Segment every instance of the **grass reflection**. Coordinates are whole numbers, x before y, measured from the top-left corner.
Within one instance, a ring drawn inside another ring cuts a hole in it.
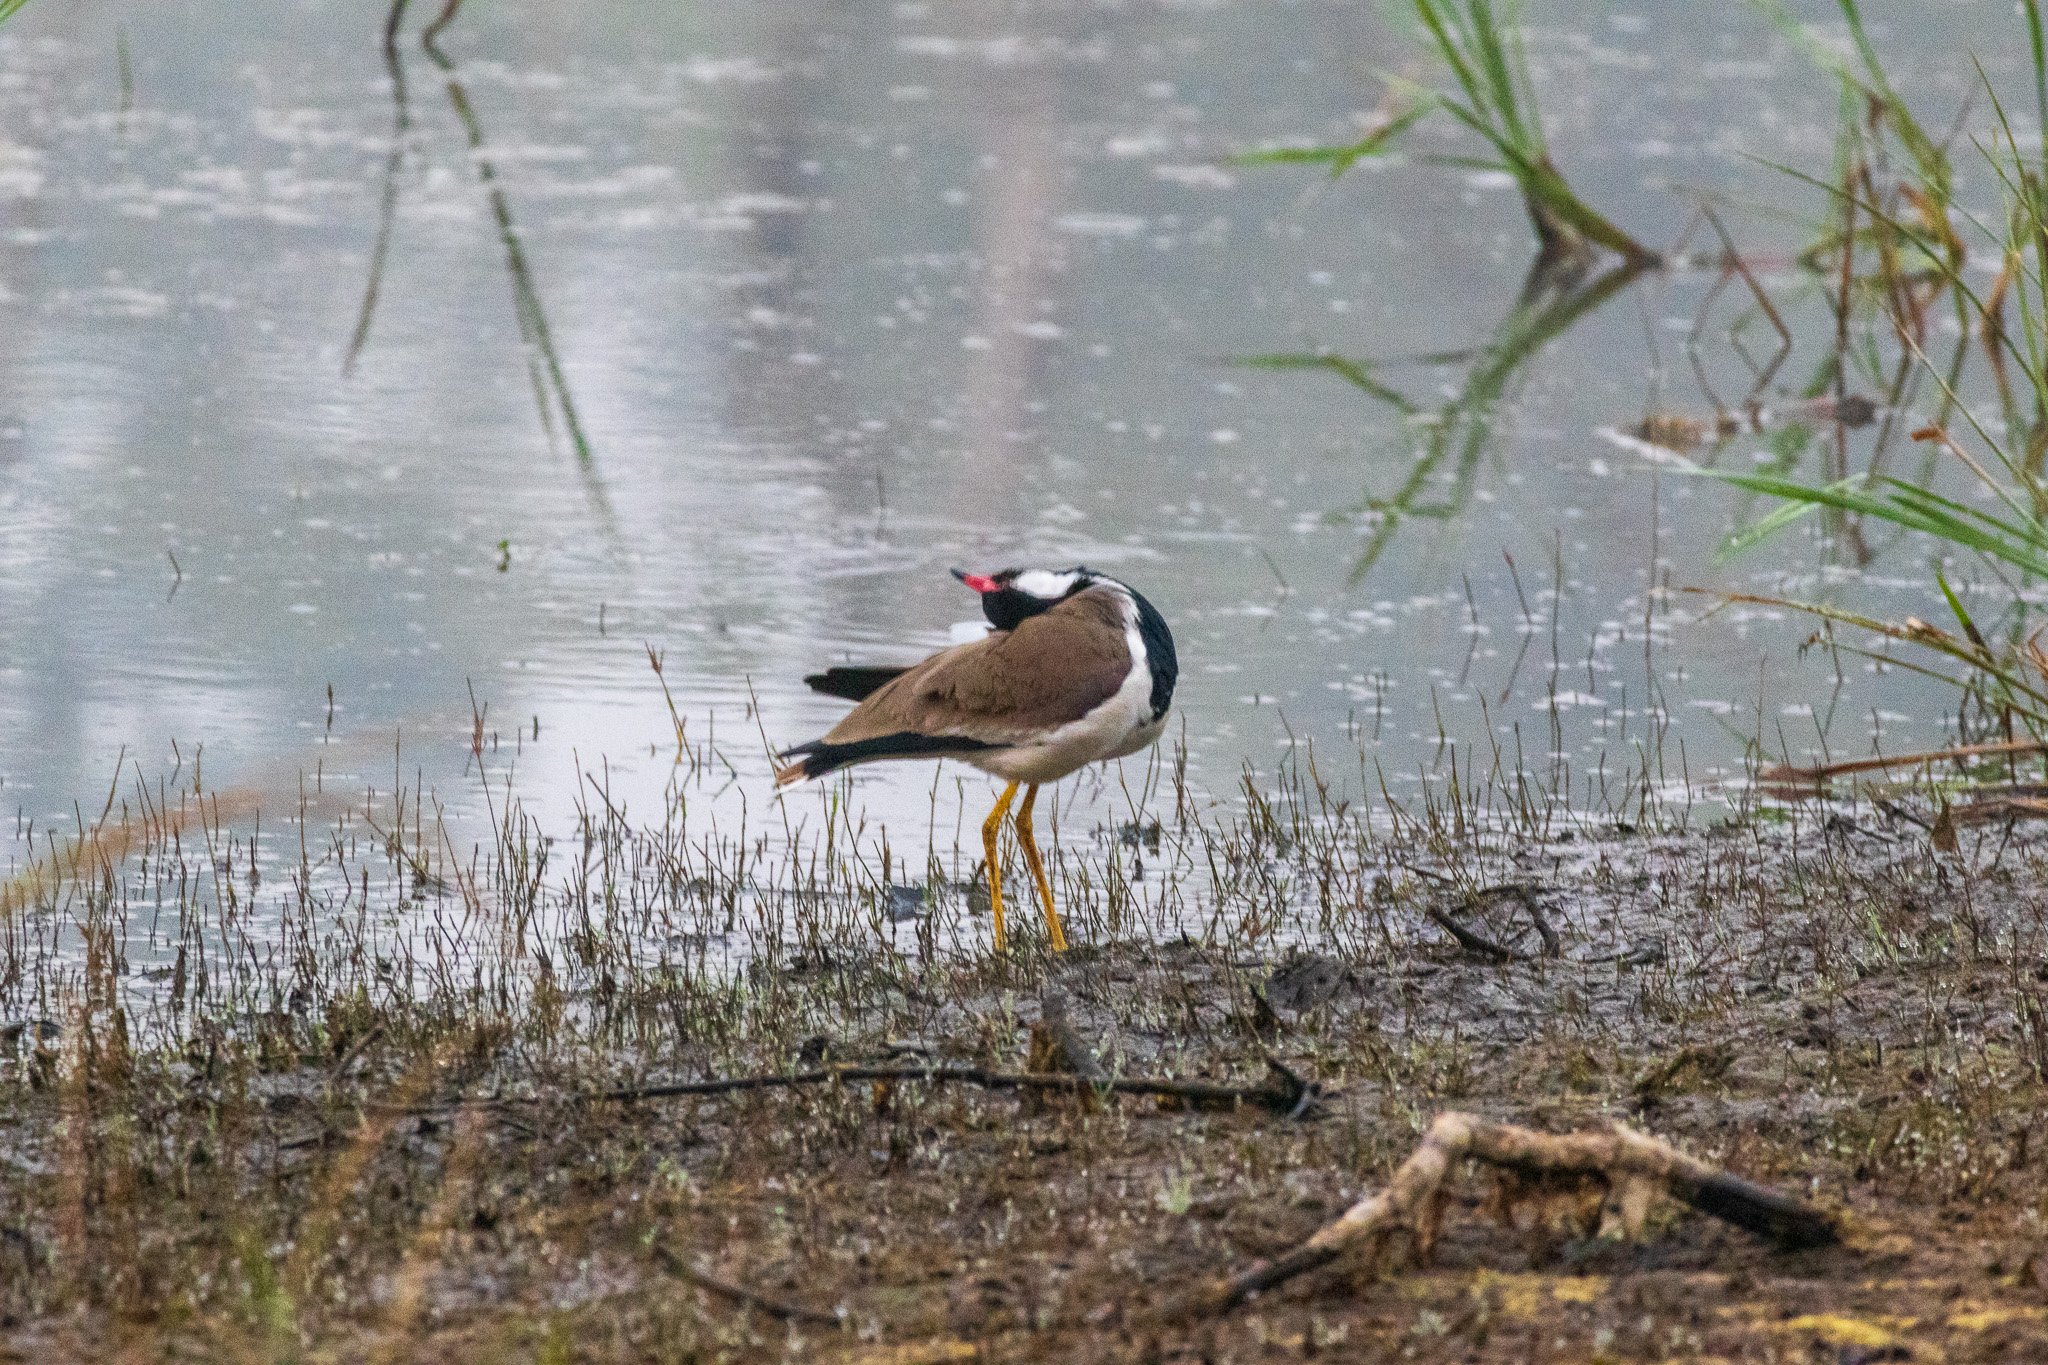
[[[398,38],[410,0],[393,0],[382,35],[382,55],[392,91],[394,113],[389,147],[383,171],[378,222],[364,294],[343,363],[343,376],[351,376],[370,335],[389,253],[398,197],[398,176],[405,158],[406,144],[411,127],[410,104],[403,62],[398,47]]]
[[[473,164],[485,190],[504,258],[535,405],[551,449],[564,434],[585,478],[587,493],[602,517],[610,520],[609,500],[597,476],[594,456],[506,193],[491,156],[485,130],[454,63],[439,41],[460,13],[462,0],[448,0],[420,34],[421,46],[444,79],[450,105],[463,130]],[[363,297],[344,361],[344,374],[352,373],[369,339],[388,264],[395,224],[400,180],[412,125],[411,105],[399,41],[411,0],[393,0],[382,31],[381,50],[393,93],[393,128],[384,169],[377,228]]]
[[[1649,261],[1625,258],[1596,273],[1585,270],[1585,257],[1540,254],[1518,299],[1485,345],[1469,353],[1469,368],[1454,397],[1434,409],[1418,402],[1374,376],[1375,362],[1319,352],[1267,354],[1242,358],[1236,363],[1260,369],[1329,372],[1428,433],[1423,449],[1399,487],[1385,496],[1371,496],[1339,515],[1378,517],[1376,525],[1348,575],[1353,586],[1369,575],[1406,521],[1416,518],[1443,520],[1459,515],[1467,506],[1480,462],[1493,436],[1497,415],[1531,361],[1548,345],[1654,267]]]

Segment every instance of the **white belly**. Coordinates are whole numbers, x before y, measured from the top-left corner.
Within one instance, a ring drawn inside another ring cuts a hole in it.
[[[1149,674],[1141,668],[1133,670],[1133,680],[1086,716],[1049,734],[1043,741],[963,755],[963,759],[974,766],[1009,781],[1040,783],[1055,781],[1091,763],[1133,754],[1156,741],[1163,731],[1165,717],[1154,719],[1151,714]]]
[[[1156,741],[1165,726],[1150,719],[1149,708],[1136,723],[1123,716],[1121,725],[1073,734],[1086,722],[1077,722],[1042,743],[979,752],[960,756],[965,762],[1006,780],[1027,783],[1051,783],[1089,764],[1135,753]]]

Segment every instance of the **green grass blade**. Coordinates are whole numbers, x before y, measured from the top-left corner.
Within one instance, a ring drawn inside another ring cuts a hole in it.
[[[1541,131],[1534,131],[1522,115],[1523,97],[1522,84],[1517,81],[1515,65],[1501,31],[1501,22],[1488,0],[1468,0],[1469,32],[1479,69],[1484,75],[1492,107],[1508,136],[1528,154],[1541,155],[1542,148]]]
[[[1975,647],[1989,654],[1989,647],[1983,635],[1944,574],[1937,570],[1936,581],[1952,613],[1963,629],[1966,636]]]
[[[1891,83],[1865,30],[1857,0],[1838,0],[1864,71],[1864,84],[1882,103],[1900,139],[1914,159],[1922,175],[1938,193],[1938,202],[1946,206],[1951,175],[1948,160],[1934,139],[1925,131]]]
[[[1910,485],[1890,480],[1891,496],[1880,498],[1853,491],[1841,483],[1816,487],[1766,475],[1700,469],[1693,472],[1752,491],[1796,503],[1832,507],[1924,533],[2043,578],[2048,578],[2048,558],[2023,528],[2012,528],[1975,509],[1962,509],[1963,516],[1949,509],[1958,507]],[[1976,522],[1987,522],[2004,530],[1997,534]]]
[[[2048,44],[2044,44],[2044,30],[2038,0],[2022,0],[2022,8],[2028,30],[2037,104],[2037,122],[2042,143],[2040,156],[2043,166],[2048,168]]]
[[[2018,541],[2038,547],[2048,553],[2048,527],[2030,517],[2017,522],[2006,521],[1987,511],[1954,501],[1919,485],[1889,478],[1883,481],[1891,490],[1891,496],[1898,500],[1922,503],[1942,509],[1948,513],[1987,525],[1997,532]]]
[[[1360,161],[1384,155],[1390,142],[1429,113],[1438,104],[1434,96],[1425,96],[1400,112],[1356,142],[1351,144],[1272,148],[1235,155],[1227,159],[1227,164],[1242,166],[1289,164],[1320,164],[1330,166],[1332,178],[1342,175]]]
[[[1484,94],[1480,80],[1467,62],[1461,43],[1453,38],[1452,29],[1456,22],[1454,10],[1448,17],[1436,0],[1414,0],[1417,15],[1429,32],[1439,54],[1451,69],[1458,84],[1475,105],[1484,105]]]
[[[1731,534],[1715,552],[1714,563],[1721,564],[1765,542],[1793,523],[1818,511],[1824,504],[1818,500],[1782,499],[1783,504],[1747,528]],[[1829,486],[1831,490],[1845,491],[1863,483],[1863,475],[1857,474]]]

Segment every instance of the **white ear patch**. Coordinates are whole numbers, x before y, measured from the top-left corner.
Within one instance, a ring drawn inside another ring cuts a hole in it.
[[[1064,597],[1077,581],[1079,576],[1073,572],[1061,573],[1040,569],[1031,569],[1018,574],[1012,581],[1010,586],[1035,598],[1047,601],[1056,601]]]

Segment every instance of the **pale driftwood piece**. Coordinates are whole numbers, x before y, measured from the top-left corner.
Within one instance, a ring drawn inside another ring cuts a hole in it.
[[[1425,1253],[1435,1237],[1449,1177],[1459,1161],[1470,1159],[1525,1178],[1598,1177],[1620,1195],[1624,1224],[1636,1232],[1654,1190],[1791,1250],[1839,1242],[1844,1232],[1836,1217],[1805,1202],[1725,1172],[1662,1141],[1618,1124],[1602,1129],[1556,1136],[1455,1111],[1437,1115],[1416,1149],[1381,1189],[1367,1196],[1293,1250],[1197,1291],[1167,1311],[1170,1320],[1224,1313],[1259,1294],[1355,1249],[1375,1249],[1396,1231],[1407,1231]]]

